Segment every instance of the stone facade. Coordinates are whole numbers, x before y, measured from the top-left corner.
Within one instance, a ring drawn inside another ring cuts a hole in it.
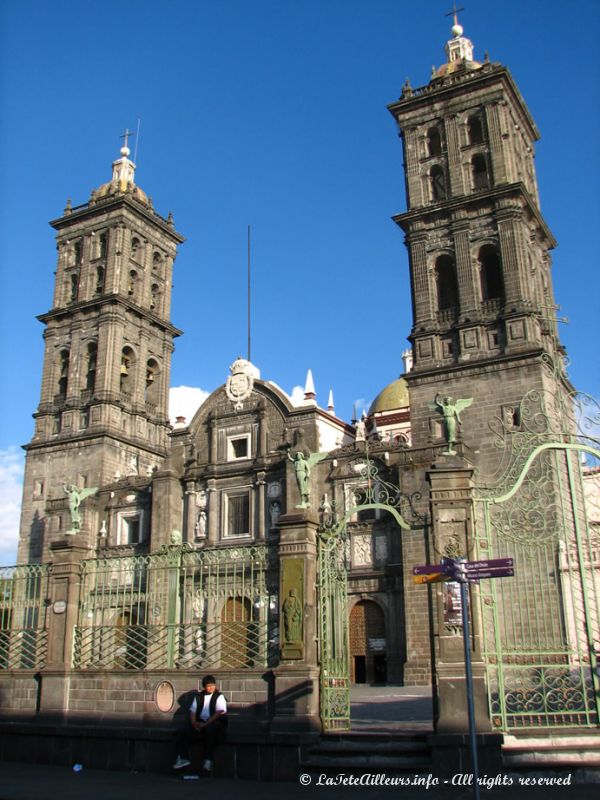
[[[507,432],[521,431],[520,405],[528,391],[565,398],[571,388],[562,371],[550,368],[563,356],[555,326],[549,252],[555,243],[540,213],[532,154],[538,131],[506,67],[475,61],[461,30],[448,45],[449,61],[419,90],[405,86],[401,99],[388,107],[399,125],[405,153],[408,209],[394,219],[407,235],[414,314],[404,376],[381,392],[366,418],[349,424],[316,405],[311,379],[298,405],[248,361],[237,359],[224,383],[207,398],[188,425],[169,426],[167,416],[170,361],[177,330],[169,320],[173,263],[182,238],[135,184],[127,150],[113,165],[113,180],[94,192],[89,202],[54,220],[59,252],[53,308],[44,315],[46,351],[35,433],[27,449],[19,564],[51,563],[48,659],[36,685],[34,674],[0,679],[9,714],[40,712],[74,719],[157,721],[155,687],[163,679],[183,691],[203,663],[203,646],[213,627],[230,622],[230,642],[221,648],[235,663],[222,662],[218,677],[241,721],[275,731],[319,728],[320,600],[317,590],[317,539],[332,520],[345,520],[351,674],[356,681],[435,685],[438,730],[452,732],[466,729],[460,629],[445,616],[447,591],[441,583],[427,589],[413,584],[413,566],[438,562],[443,555],[476,553],[475,487],[493,479],[498,457],[496,418]],[[258,548],[278,555],[263,584],[246,584],[243,570],[223,588],[218,570],[204,582],[202,553],[216,559],[243,551],[256,561]],[[490,731],[479,613],[474,605],[472,642],[478,728]],[[153,592],[143,583],[133,592],[136,558],[164,558]],[[82,498],[80,531],[75,535],[66,486],[97,490]],[[102,563],[108,580],[83,593],[82,562]],[[99,634],[75,669],[73,658],[95,613]],[[168,661],[152,668],[152,638],[166,631]],[[456,420],[440,413],[460,400],[471,401]],[[109,572],[115,558],[122,558],[123,587]],[[111,668],[100,650],[115,654]],[[252,658],[269,650],[261,667]],[[269,641],[258,644],[263,626]],[[388,511],[393,503],[403,522]],[[186,578],[181,564],[193,564]]]

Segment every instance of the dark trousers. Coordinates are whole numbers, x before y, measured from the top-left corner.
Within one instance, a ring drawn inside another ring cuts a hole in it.
[[[197,744],[201,746],[202,753],[201,758],[213,760],[214,748],[225,739],[226,733],[226,725],[224,721],[218,719],[213,722],[199,731],[189,725],[184,729],[177,732],[175,739],[175,745],[177,754],[185,758],[189,759],[190,745]]]

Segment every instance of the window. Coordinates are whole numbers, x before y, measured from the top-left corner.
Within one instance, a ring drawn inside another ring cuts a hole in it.
[[[157,283],[153,283],[151,287],[151,294],[150,309],[154,310],[156,309],[159,293],[159,287]]]
[[[478,113],[468,118],[467,123],[467,135],[469,144],[480,144],[484,142],[484,136],[483,125],[481,117]]]
[[[117,544],[122,545],[132,545],[141,543],[143,539],[143,512],[139,511],[132,511],[119,513],[118,518],[118,523]]]
[[[61,397],[65,397],[67,393],[68,383],[69,367],[70,355],[69,351],[65,349],[60,352],[59,357],[59,370],[58,393]]]
[[[452,258],[447,255],[442,255],[436,260],[435,269],[435,273],[437,288],[438,310],[444,310],[454,308],[458,305],[458,291],[455,266]]]
[[[243,459],[247,459],[251,457],[251,438],[249,433],[241,435],[228,437],[227,442],[227,460],[231,461]]]
[[[250,535],[250,495],[248,491],[245,492],[225,495],[225,532],[227,537],[244,536]]]
[[[82,241],[83,240],[79,239],[74,242],[73,248],[74,256],[74,262],[76,265],[80,265],[82,261],[82,255],[83,249],[82,245]]]
[[[427,144],[429,156],[439,156],[442,152],[442,148],[440,132],[437,127],[432,127],[427,132]]]
[[[44,481],[39,479],[34,481],[33,497],[38,499],[44,497]]]
[[[86,388],[86,390],[93,391],[95,387],[96,375],[97,353],[97,347],[96,343],[89,343],[87,350]]]
[[[472,159],[471,163],[472,177],[472,184],[475,191],[489,188],[490,184],[486,160],[485,156],[482,154],[476,154]]]
[[[156,404],[158,400],[158,364],[154,359],[150,359],[147,363],[146,369],[145,388],[145,402],[152,404]]]
[[[102,293],[104,289],[104,285],[105,271],[102,266],[98,266],[96,270],[96,283],[94,291],[97,295]]]
[[[438,165],[434,165],[430,170],[431,196],[433,201],[438,201],[445,200],[447,195],[446,188],[445,179],[442,167]]]
[[[493,245],[485,245],[480,249],[479,254],[480,276],[482,301],[496,300],[502,300],[504,295],[502,273],[500,258],[496,249]]]
[[[99,258],[106,258],[108,250],[108,233],[109,232],[105,231],[100,234],[99,241]]]
[[[128,283],[127,288],[127,292],[130,297],[135,297],[137,281],[137,274],[135,270],[131,270],[129,273]]]
[[[132,375],[134,360],[134,354],[131,348],[125,347],[122,351],[120,370],[120,389],[121,393],[129,395],[131,393],[133,381]]]
[[[69,302],[76,302],[78,298],[79,290],[79,273],[75,272],[70,275],[70,291]]]
[[[133,237],[131,241],[131,258],[137,260],[139,257],[140,241],[137,237]]]

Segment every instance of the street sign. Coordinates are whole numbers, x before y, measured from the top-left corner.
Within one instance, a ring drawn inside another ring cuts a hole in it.
[[[436,573],[444,573],[446,568],[442,565],[432,565],[426,564],[424,565],[418,565],[413,568],[413,575],[426,575]]]
[[[493,569],[513,567],[513,558],[502,558],[500,559],[494,559],[465,562],[466,571],[468,572],[484,569]]]
[[[437,582],[443,582],[449,579],[447,575],[442,572],[437,573],[421,574],[413,575],[413,580],[414,584],[427,584]]]
[[[467,574],[467,578],[469,582],[482,579],[509,577],[514,576],[514,568],[506,568],[504,569],[483,570],[473,571],[469,571]]]

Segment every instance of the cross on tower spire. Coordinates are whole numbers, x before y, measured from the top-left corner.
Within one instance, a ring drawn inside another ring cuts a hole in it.
[[[453,16],[454,21],[454,25],[458,25],[458,13],[462,11],[464,11],[464,7],[461,7],[457,8],[455,0],[453,0],[453,10],[445,14],[445,16]]]
[[[120,138],[124,139],[124,147],[128,149],[128,137],[130,136],[134,136],[136,135],[132,132],[128,130],[128,127],[126,127],[124,134],[121,135]]]

